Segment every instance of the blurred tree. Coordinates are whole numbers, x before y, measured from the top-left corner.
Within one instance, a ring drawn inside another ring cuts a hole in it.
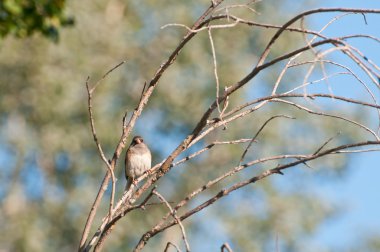
[[[59,29],[63,26],[73,25],[74,19],[64,14],[65,0],[5,0],[0,2],[0,38],[3,38],[9,34],[15,35],[17,37],[24,38],[32,35],[33,33],[38,32],[44,36],[56,42],[59,40]]]
[[[84,83],[88,74],[95,81],[111,66],[126,59],[127,64],[107,78],[94,95],[94,109],[98,135],[103,145],[106,155],[110,157],[120,136],[122,118],[126,109],[131,112],[139,100],[144,82],[150,79],[158,67],[173,49],[186,30],[178,28],[159,29],[167,23],[191,24],[211,1],[161,1],[83,0],[67,2],[67,11],[77,19],[74,29],[62,30],[60,44],[52,44],[37,36],[21,40],[10,37],[4,38],[0,50],[0,180],[0,251],[73,251],[77,249],[78,241],[90,206],[106,170],[99,159],[90,133]],[[334,212],[334,208],[308,190],[298,190],[306,187],[308,170],[300,170],[294,180],[279,186],[278,181],[269,180],[232,195],[235,204],[231,207],[225,199],[187,223],[191,241],[197,244],[197,248],[204,249],[203,238],[208,237],[210,250],[217,250],[225,236],[241,251],[262,251],[270,247],[276,235],[281,239],[288,251],[305,246],[298,237],[310,236],[320,223]],[[209,105],[215,92],[212,61],[207,33],[202,33],[179,55],[177,63],[163,77],[135,129],[135,133],[143,135],[154,153],[154,163],[159,162],[177,146],[179,142],[194,126],[194,122]],[[37,31],[55,40],[60,27],[71,22],[63,10],[65,1],[6,1],[0,3],[1,37],[10,33],[23,38]],[[226,33],[214,30],[222,90],[228,84],[250,71],[257,57],[257,50],[263,48],[274,31],[241,26]],[[175,169],[160,181],[160,189],[168,199],[174,201],[216,175],[221,174],[237,163],[236,157],[244,151],[244,146],[222,146],[205,156],[186,163],[186,169]],[[281,122],[274,122],[264,133],[259,148],[246,156],[253,159],[267,153],[278,153],[312,149],[313,140],[332,136],[343,126],[331,120],[307,119],[303,113],[293,110],[298,119],[305,119],[304,128],[293,128]],[[123,251],[133,248],[142,234],[153,225],[166,209],[157,207],[147,210],[150,214],[135,212],[119,225],[107,241],[107,251]],[[283,113],[287,108],[277,105],[266,111],[259,111],[247,121],[234,123],[234,127],[211,134],[206,141],[251,137],[270,113]],[[262,14],[258,16],[247,9],[233,10],[240,15],[260,22],[271,16],[278,24],[296,11],[293,1],[266,1],[253,7]],[[268,92],[273,85],[279,66],[259,77],[263,84],[256,89],[245,88],[238,96],[230,101],[232,105],[240,104],[242,98],[255,97]],[[331,174],[344,170],[347,159],[329,159],[316,165],[316,173],[320,176],[334,178]],[[163,248],[168,240],[180,239],[177,231],[169,230],[150,243],[147,249]],[[273,52],[272,58],[298,45],[287,35]],[[116,171],[118,177],[117,194],[121,194],[125,184],[121,164]],[[102,214],[107,212],[108,204],[105,199],[95,222],[100,223]],[[346,132],[354,139],[359,135],[354,128],[347,127]],[[227,184],[222,184],[206,193],[205,197],[212,195]],[[300,80],[297,72],[288,78],[289,83]],[[292,13],[279,11],[292,3]],[[241,173],[239,179],[246,177],[247,173]],[[306,142],[310,135],[316,137]],[[290,141],[298,144],[286,145]],[[303,1],[304,8],[309,1]]]

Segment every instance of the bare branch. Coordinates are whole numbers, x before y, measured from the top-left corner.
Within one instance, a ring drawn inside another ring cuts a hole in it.
[[[237,112],[249,106],[265,101],[269,101],[278,98],[303,98],[306,96],[303,94],[292,93],[294,94],[283,93],[285,94],[271,95],[273,96],[262,97],[246,103],[235,108],[226,114],[226,117],[236,113]],[[314,94],[309,94],[305,97],[313,99],[317,97],[324,98],[330,98],[347,102],[364,106],[380,109],[380,105],[378,105],[361,101],[340,96],[333,95],[327,94],[316,93]]]
[[[125,146],[126,141],[135,124],[152,93],[159,81],[162,75],[175,61],[177,56],[182,49],[187,43],[190,39],[194,37],[195,33],[189,32],[183,37],[182,40],[165,62],[159,67],[154,76],[151,80],[146,91],[144,93],[137,107],[134,111],[131,118],[128,123],[126,127],[123,128],[123,132],[118,143],[116,148],[112,159],[110,164],[112,169],[113,170]],[[111,172],[108,171],[105,176],[102,182],[97,195],[94,202],[87,219],[82,236],[80,242],[78,251],[87,250],[85,248],[88,235],[101,200],[107,187],[108,182],[111,176]],[[192,29],[197,29],[207,17],[223,0],[218,0],[213,4],[203,13],[193,25]],[[137,197],[144,191],[149,187],[143,189],[145,190],[141,190]],[[170,162],[169,162],[164,166],[169,166]],[[178,154],[174,155],[175,157],[179,154],[178,150]]]
[[[126,62],[123,61],[112,68],[103,75],[91,89],[89,86],[89,77],[87,78],[86,83],[86,87],[88,95],[88,108],[90,116],[90,120],[93,137],[98,149],[99,154],[107,167],[107,174],[103,181],[97,196],[92,206],[85,225],[80,242],[78,252],[85,250],[85,244],[94,218],[101,199],[103,194],[106,189],[106,186],[109,180],[110,176],[112,180],[112,189],[110,199],[109,216],[112,217],[113,206],[114,202],[115,188],[116,179],[113,170],[115,165],[108,161],[104,154],[100,144],[96,135],[95,125],[94,122],[92,110],[92,94],[100,83],[112,72]]]
[[[372,152],[376,152],[380,151],[380,148],[368,148],[370,149],[366,149],[350,150],[342,150],[331,153],[334,154],[338,154],[345,153],[343,154],[352,153],[359,153]]]
[[[260,66],[264,64],[264,62],[269,54],[270,51],[273,44],[277,41],[280,36],[285,30],[288,27],[294,23],[298,20],[306,16],[311,15],[316,13],[331,12],[340,12],[361,13],[380,13],[380,10],[361,9],[357,9],[335,8],[318,8],[320,9],[315,9],[307,11],[304,12],[294,17],[284,24],[275,34],[269,42],[265,49],[261,55],[258,61],[257,66]]]
[[[304,12],[296,16],[281,26],[244,20],[229,13],[229,9],[241,7],[254,12],[256,11],[247,5],[232,5],[216,9],[223,1],[213,0],[208,8],[191,27],[181,24],[168,24],[162,27],[177,26],[185,27],[188,31],[170,55],[158,69],[149,82],[145,82],[139,101],[128,121],[127,112],[123,118],[122,134],[110,161],[105,156],[96,134],[91,101],[93,92],[102,80],[115,69],[125,62],[119,64],[110,70],[90,89],[87,78],[88,106],[92,133],[100,156],[107,166],[107,170],[88,217],[81,239],[79,251],[88,251],[93,248],[97,251],[101,251],[105,240],[117,222],[132,210],[145,208],[151,198],[154,194],[169,210],[155,226],[144,234],[136,246],[134,251],[141,251],[150,238],[174,225],[180,226],[187,252],[190,248],[182,221],[216,202],[230,193],[274,174],[283,174],[283,170],[302,164],[308,166],[307,162],[330,155],[371,151],[375,151],[379,148],[360,149],[361,146],[380,145],[380,137],[368,126],[345,116],[327,113],[313,108],[315,98],[322,98],[350,103],[376,109],[380,119],[380,110],[375,93],[367,84],[358,77],[362,72],[379,88],[378,80],[380,68],[358,49],[350,45],[347,41],[357,38],[365,38],[380,42],[377,38],[361,34],[332,38],[327,37],[321,33],[330,25],[344,16],[355,12],[363,15],[367,13],[380,13],[380,10],[349,9],[339,8],[317,9]],[[145,174],[137,179],[138,182],[146,179],[141,187],[133,186],[124,192],[114,208],[115,181],[114,170],[131,132],[162,76],[175,61],[178,55],[187,43],[198,33],[207,29],[211,49],[216,90],[214,100],[195,125],[193,129],[164,160],[151,169],[152,174]],[[227,124],[246,117],[253,112],[263,108],[272,102],[277,102],[289,105],[315,115],[343,120],[365,130],[375,137],[376,141],[367,141],[337,146],[336,148],[324,149],[336,136],[332,137],[321,144],[313,154],[277,155],[261,158],[242,164],[248,151],[259,135],[271,120],[281,117],[292,118],[285,115],[275,115],[266,120],[252,138],[229,141],[215,141],[174,163],[182,153],[220,127],[226,128]],[[240,159],[239,164],[226,172],[213,178],[205,184],[191,192],[173,207],[163,196],[156,191],[155,183],[174,167],[212,149],[215,145],[244,143],[249,142]],[[258,61],[251,71],[237,82],[225,87],[224,92],[220,92],[220,81],[218,73],[218,64],[212,29],[223,29],[235,27],[240,24],[275,29],[275,33],[261,53]],[[228,111],[229,97],[252,80],[263,71],[282,61],[287,61],[274,84],[270,95],[247,102]],[[183,212],[180,216],[177,211],[186,205],[199,194],[247,168],[276,160],[285,162],[243,181],[235,182],[212,197],[206,199],[203,203]],[[361,83],[371,98],[370,103],[334,95],[328,82],[332,77],[345,74],[352,76]],[[287,52],[281,56],[268,58],[273,46],[285,31],[301,33],[304,37],[306,45]],[[109,211],[87,245],[87,238],[98,207],[111,177],[112,189]],[[278,94],[279,87],[288,69],[303,66],[307,70],[302,84],[284,93]],[[319,31],[308,30],[304,26],[304,18],[313,14],[328,12],[345,13],[334,18]],[[345,65],[326,59],[332,52],[339,52],[347,57],[361,73],[355,72]],[[329,94],[310,94],[307,90],[310,85],[324,80],[328,85]],[[336,72],[328,75],[324,64],[343,68],[345,72]],[[310,81],[317,69],[318,64],[321,65],[323,77],[314,81]],[[295,62],[308,52],[312,52],[314,60]],[[309,102],[311,106],[289,100],[285,98],[301,98]],[[168,242],[164,251],[168,251],[170,245],[181,251],[174,243]],[[224,244],[220,250],[232,251],[228,244]],[[226,19],[228,24],[212,24],[216,21]],[[301,23],[301,28],[292,27],[299,19]],[[225,11],[225,15],[213,16],[220,11]],[[305,92],[301,94],[293,92],[302,88]],[[210,119],[215,112],[219,114],[214,119]],[[308,34],[314,36],[310,39],[306,38]],[[324,50],[327,44],[328,49]]]
[[[171,167],[172,167],[176,166],[193,158],[212,148],[217,145],[233,144],[237,144],[249,142],[252,140],[250,139],[238,139],[240,140],[226,141],[217,141],[213,142],[205,147],[182,159],[172,164]],[[120,207],[125,204],[125,203],[129,198],[134,188],[130,188],[129,191],[125,192],[122,197],[116,205],[115,207],[115,211],[120,212]],[[160,168],[164,161],[162,161],[154,166],[150,169],[152,173],[154,173]],[[145,179],[148,175],[149,174],[145,174],[136,179],[137,183]]]
[[[117,212],[115,212],[116,218],[112,219],[108,216],[104,218],[102,223],[90,241],[87,247],[86,251],[88,251],[96,244],[94,251],[101,251],[102,248],[104,244],[104,241],[106,237],[111,231],[113,227],[115,222],[127,214],[127,213],[137,209],[141,209],[145,210],[146,206],[152,205],[156,205],[154,203],[150,204],[148,204],[148,202],[154,194],[155,193],[153,193],[156,188],[156,186],[154,186],[151,190],[150,192],[141,203],[135,206],[125,205],[124,205],[123,209],[122,209]],[[104,233],[105,228],[107,231],[107,233]],[[117,207],[114,209],[118,209]],[[98,241],[96,240],[99,239]]]
[[[308,155],[301,158],[299,160],[282,165],[277,166],[274,168],[265,171],[259,175],[246,180],[235,184],[228,188],[222,190],[213,197],[207,200],[203,203],[188,211],[179,217],[181,221],[211,205],[221,198],[226,196],[230,193],[234,191],[250,184],[254,183],[267,177],[271,175],[276,174],[282,173],[281,171],[291,167],[295,167],[299,164],[309,161],[331,154],[335,153],[339,151],[351,148],[356,147],[371,145],[380,145],[380,141],[368,141],[351,144],[343,145],[333,148],[327,150],[314,155]],[[166,223],[162,222],[157,225],[149,231],[143,235],[138,244],[135,248],[142,248],[150,238],[172,226],[176,224],[175,220]],[[257,163],[256,161],[252,161],[245,164],[239,167],[233,168],[247,167],[252,165],[253,163]],[[177,210],[177,207],[173,208]]]
[[[92,94],[96,87],[96,84],[91,90],[89,87],[89,76],[86,81],[86,86],[88,97],[88,109],[90,118],[90,122],[92,134],[100,156],[103,161],[106,165],[107,168],[111,175],[112,181],[112,189],[110,198],[109,209],[109,213],[110,219],[112,218],[112,214],[114,201],[115,189],[116,179],[112,168],[103,151],[100,143],[97,137],[94,119],[93,117],[92,104]],[[107,75],[108,74],[105,74],[102,79],[104,79]],[[97,207],[97,205],[93,205],[93,207]],[[112,69],[108,72],[108,73],[112,71]],[[118,66],[121,65],[120,63]],[[112,68],[115,69],[116,67]]]
[[[253,140],[251,139],[239,139],[241,140],[229,141],[220,142],[218,141],[214,142],[208,145],[204,148],[180,160],[179,161],[172,164],[173,167],[191,159],[206,151],[210,149],[216,145],[233,144],[237,144],[241,143],[250,142]]]
[[[91,129],[94,141],[97,147],[98,152],[102,160],[106,165],[109,169],[110,167],[110,165],[103,151],[100,143],[97,136],[94,120],[93,116],[92,105],[92,95],[93,89],[90,90],[89,85],[89,78],[90,80],[89,76],[86,81],[86,86],[88,97],[88,110],[89,112]]]

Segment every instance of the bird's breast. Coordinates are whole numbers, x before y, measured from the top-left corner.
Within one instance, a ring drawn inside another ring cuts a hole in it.
[[[139,154],[134,154],[128,155],[128,158],[126,164],[126,171],[127,175],[133,177],[131,178],[136,178],[141,175],[146,171],[151,168],[151,157],[150,153],[145,153],[141,155]]]

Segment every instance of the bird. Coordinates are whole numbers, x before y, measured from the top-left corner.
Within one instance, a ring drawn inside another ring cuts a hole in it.
[[[150,170],[151,166],[151,153],[148,147],[144,142],[143,138],[140,136],[135,136],[132,141],[126,153],[125,158],[125,174],[127,181],[126,190],[128,190],[132,184],[135,184],[136,179],[142,175]]]

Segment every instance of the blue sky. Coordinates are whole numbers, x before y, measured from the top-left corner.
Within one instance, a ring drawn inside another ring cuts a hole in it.
[[[367,234],[375,234],[380,235],[380,185],[379,181],[380,177],[380,154],[377,152],[370,152],[353,155],[349,167],[350,172],[341,180],[331,184],[316,185],[319,191],[333,202],[342,203],[348,207],[338,216],[322,225],[315,239],[317,243],[346,250],[351,247],[350,244],[354,245],[361,241],[363,236]],[[345,21],[343,25],[338,24],[330,27],[328,31],[329,35],[346,33],[351,34],[357,32],[370,34],[380,37],[380,18],[373,15],[367,15],[368,26],[364,24],[364,18],[357,15],[354,17],[350,17],[349,27]],[[370,8],[380,8],[380,1],[374,0],[337,0],[333,1],[320,1],[315,7],[329,7]],[[361,49],[371,57],[375,62],[380,63],[380,57],[379,46],[375,47],[373,43],[365,43],[361,40],[355,41],[355,45]],[[323,26],[324,19],[316,18],[312,22],[318,26]],[[378,119],[375,116],[372,120],[376,123]],[[379,91],[376,96],[380,96]],[[345,88],[338,85],[337,87]]]

